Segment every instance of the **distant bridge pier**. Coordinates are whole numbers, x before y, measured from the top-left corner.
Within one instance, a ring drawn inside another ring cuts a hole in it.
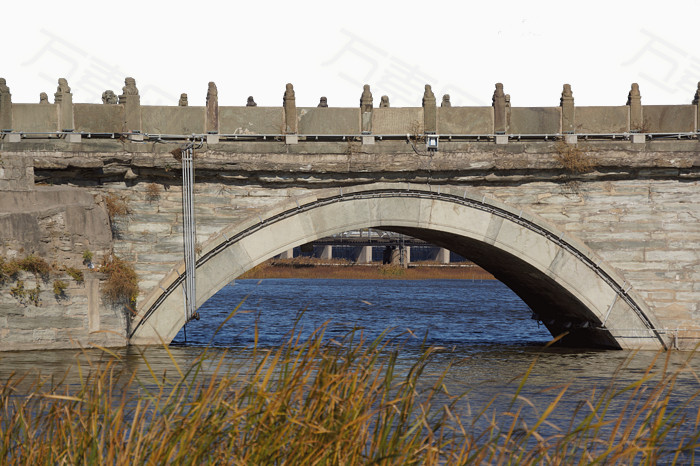
[[[390,259],[389,263],[392,265],[400,265],[401,261],[401,252],[399,248],[397,247],[393,247],[390,253]]]
[[[435,259],[434,260],[442,264],[449,264],[450,262],[450,252],[448,249],[444,248],[437,248],[435,255]]]
[[[293,249],[289,249],[289,250],[283,252],[279,255],[279,259],[292,259],[294,256],[294,251]]]
[[[332,259],[333,257],[332,252],[333,254],[333,246],[329,245],[324,245],[320,255],[321,260],[322,259]]]
[[[358,248],[359,250],[356,257],[356,263],[372,263],[373,246],[363,246]]]

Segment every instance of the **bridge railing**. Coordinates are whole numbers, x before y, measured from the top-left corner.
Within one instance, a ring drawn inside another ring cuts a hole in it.
[[[4,142],[14,142],[34,138],[65,138],[72,142],[79,142],[82,137],[125,137],[137,141],[145,139],[181,139],[193,135],[209,137],[210,141],[283,139],[288,142],[357,138],[368,144],[377,140],[436,134],[441,139],[507,142],[514,139],[568,137],[601,138],[626,138],[641,143],[650,137],[635,137],[629,135],[646,134],[652,137],[698,137],[700,86],[691,104],[683,105],[642,105],[638,86],[633,84],[624,106],[575,106],[571,86],[564,85],[559,106],[541,107],[514,107],[500,83],[496,85],[491,106],[473,107],[452,106],[448,96],[438,105],[429,85],[425,86],[421,107],[390,107],[388,97],[382,97],[380,106],[375,108],[369,86],[365,86],[358,108],[337,108],[324,106],[325,100],[317,107],[297,107],[292,84],[287,84],[282,107],[258,107],[251,97],[247,106],[219,106],[216,85],[209,82],[206,106],[188,106],[185,94],[176,106],[142,106],[135,81],[127,77],[121,96],[117,96],[111,91],[104,91],[103,104],[73,103],[71,91],[65,79],[61,79],[52,104],[44,93],[39,103],[13,103],[6,81],[0,78],[0,131]]]

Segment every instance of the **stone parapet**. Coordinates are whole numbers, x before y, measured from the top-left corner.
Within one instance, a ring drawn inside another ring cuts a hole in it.
[[[167,106],[142,106],[135,80],[127,77],[119,101],[112,91],[104,91],[103,105],[72,103],[72,94],[65,79],[60,80],[53,105],[44,102],[33,104],[12,102],[8,85],[0,77],[0,129],[35,134],[69,130],[93,134],[115,134],[141,132],[157,136],[164,135],[220,134],[225,135],[281,135],[290,134],[389,135],[414,134],[416,130],[448,136],[463,135],[556,135],[565,134],[608,135],[632,133],[670,134],[681,133],[695,133],[698,127],[698,99],[690,96],[686,105],[643,105],[640,89],[636,83],[631,86],[626,105],[575,107],[572,87],[565,83],[558,106],[521,107],[511,106],[511,96],[505,93],[503,83],[496,84],[491,107],[461,106],[445,95],[441,106],[437,108],[436,99],[429,85],[425,87],[421,106],[398,108],[389,106],[389,96],[382,96],[382,103],[375,110],[369,84],[364,86],[358,108],[329,107],[326,99],[321,106],[299,107],[292,83],[286,85],[281,107],[262,107],[257,105],[219,106],[217,85],[210,81],[207,92],[205,107],[189,107],[186,98]],[[311,108],[330,112],[309,112]],[[315,116],[303,119],[306,113]],[[307,109],[305,113],[298,113],[301,108]]]

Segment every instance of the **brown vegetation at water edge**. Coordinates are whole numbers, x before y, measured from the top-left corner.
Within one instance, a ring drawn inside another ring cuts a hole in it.
[[[492,275],[474,264],[462,265],[445,265],[434,263],[415,263],[406,268],[396,265],[366,264],[355,264],[351,262],[334,259],[330,260],[302,257],[291,259],[275,259],[267,261],[244,273],[238,279],[293,278],[316,279],[322,278],[333,279],[403,279],[410,280],[433,279],[494,279]]]

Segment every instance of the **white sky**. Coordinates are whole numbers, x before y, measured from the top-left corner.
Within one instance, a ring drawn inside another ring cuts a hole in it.
[[[249,94],[262,106],[281,106],[285,83],[293,82],[298,106],[316,106],[320,96],[327,96],[330,106],[358,106],[363,83],[371,84],[376,107],[382,94],[389,95],[392,106],[420,106],[424,84],[431,84],[439,102],[443,93],[451,93],[452,105],[490,105],[495,82],[503,82],[513,106],[558,106],[563,82],[572,84],[576,105],[624,105],[631,82],[639,82],[643,104],[689,104],[700,80],[700,49],[697,39],[699,0],[665,1],[461,1],[302,1],[197,2],[149,0],[113,2],[94,0],[56,2],[25,0],[6,2],[0,9],[1,77],[6,78],[15,103],[37,103],[42,90],[53,99],[59,77],[67,78],[76,102],[100,103],[102,90],[111,89],[120,94],[126,76],[135,77],[144,104],[176,105],[181,92],[187,92],[190,105],[203,105],[209,80],[217,83],[220,105],[244,105]]]

